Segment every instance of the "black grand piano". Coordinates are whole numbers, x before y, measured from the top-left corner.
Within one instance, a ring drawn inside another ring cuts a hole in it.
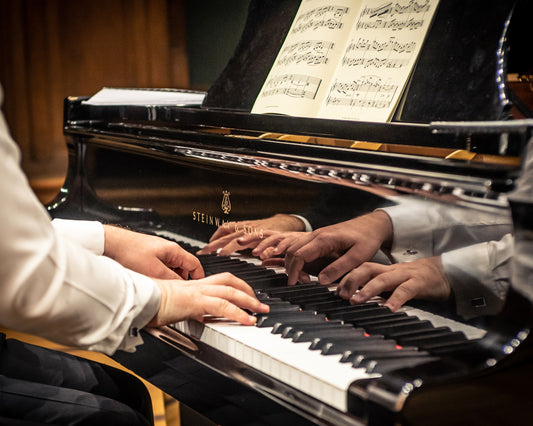
[[[200,103],[180,106],[142,105],[91,105],[85,97],[70,97],[65,102],[64,128],[69,152],[69,169],[63,188],[48,208],[53,217],[94,219],[173,239],[195,253],[221,224],[288,214],[308,215],[314,227],[341,221],[392,203],[400,197],[416,197],[504,216],[509,210],[506,194],[513,189],[521,168],[521,155],[533,129],[530,112],[506,85],[507,60],[525,53],[512,45],[526,14],[516,12],[512,1],[441,1],[399,108],[389,123],[359,122],[249,113],[290,26],[300,1],[252,1],[242,38],[226,68]],[[466,321],[456,316],[450,305],[416,301],[392,317],[377,304],[365,306],[348,320],[336,319],[318,306],[326,299],[330,307],[339,301],[329,289],[314,283],[287,287],[284,271],[264,269],[245,252],[229,256],[201,256],[207,274],[227,270],[247,279],[261,297],[274,301],[291,314],[259,321],[257,327],[237,327],[232,324],[188,322],[142,332],[145,343],[134,353],[117,353],[114,358],[214,423],[228,425],[493,424],[527,424],[530,420],[529,406],[533,376],[529,332],[532,318],[531,301],[512,284],[500,314]],[[326,339],[305,339],[309,323],[320,322],[323,330],[327,325],[356,333],[336,352]],[[515,215],[515,229],[532,229],[527,210]],[[366,309],[380,312],[376,319],[364,313]],[[391,345],[385,357],[380,341]],[[513,119],[513,111],[518,110],[523,118]]]

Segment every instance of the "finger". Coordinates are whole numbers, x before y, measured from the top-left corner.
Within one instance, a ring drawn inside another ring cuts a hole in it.
[[[163,260],[163,262],[167,267],[172,269],[178,273],[182,279],[187,279],[190,277],[194,279],[199,279],[204,277],[204,271],[198,258],[178,246],[180,250],[173,250],[169,258]]]
[[[222,272],[224,273],[215,274],[207,277],[201,280],[201,284],[205,284],[231,287],[241,291],[255,298],[255,294],[253,289],[243,280],[238,278],[232,274],[228,272]]]
[[[417,288],[419,287],[416,279],[411,278],[398,286],[393,292],[389,298],[384,305],[390,308],[394,312],[396,311],[408,301],[414,298],[417,294]]]
[[[295,232],[291,233],[285,234],[285,238],[278,243],[277,247],[277,251],[279,254],[287,252],[295,253],[304,247],[312,242],[315,238],[315,234],[310,232]]]
[[[292,285],[297,284],[300,273],[303,269],[305,263],[303,259],[299,257],[296,257],[292,255],[287,253],[285,257],[285,266],[288,278],[288,285]]]
[[[316,244],[312,243],[315,238],[313,234],[305,235],[298,239],[286,250],[285,259],[285,265],[287,272],[289,285],[294,285],[298,280],[299,275],[306,263],[308,263],[320,257],[320,248],[317,252]]]
[[[230,222],[226,224],[218,227],[217,229],[210,238],[209,241],[212,242],[226,235],[234,232],[235,230],[235,222]]]
[[[261,264],[266,267],[283,267],[284,265],[284,259],[282,258],[267,258],[269,259],[264,259]]]
[[[206,296],[202,301],[206,314],[213,315],[219,317],[224,317],[234,321],[236,321],[244,325],[254,325],[258,321],[256,317],[247,313],[236,305],[225,299],[217,297],[212,297]],[[253,303],[247,303],[243,300],[241,300],[244,309],[247,309],[251,311],[257,311],[252,308]]]
[[[339,296],[345,299],[350,299],[356,292],[360,288],[367,283],[370,279],[374,277],[377,272],[374,270],[374,265],[369,263],[365,263],[359,267],[354,269],[344,276],[337,287],[337,292]]]
[[[346,253],[331,263],[322,270],[318,276],[319,282],[322,284],[331,284],[351,270],[358,267],[369,259],[365,259],[359,251],[361,248],[356,245],[349,249]]]
[[[242,248],[254,248],[266,237],[261,237],[257,235],[244,235],[236,240],[242,250]]]
[[[260,242],[257,246],[251,253],[255,256],[260,256],[262,255],[260,254],[266,250],[274,251],[273,250],[279,243],[284,237],[284,234],[277,234],[269,236]]]
[[[184,279],[181,274],[179,270],[174,270],[161,261],[157,260],[150,264],[148,269],[146,273],[149,277],[167,280],[171,280],[175,279],[182,280]]]
[[[203,296],[207,296],[219,299],[224,301],[224,304],[229,303],[238,307],[254,312],[259,312],[264,313],[269,311],[269,306],[260,302],[254,295],[250,295],[236,288],[229,286],[223,286],[207,284],[202,284],[197,288]],[[214,310],[210,310],[200,301],[204,307],[206,314],[209,314],[219,316],[224,316],[233,319],[235,319],[226,315],[227,313]]]
[[[207,254],[214,253],[221,249],[227,245],[232,241],[243,235],[242,230],[237,232],[233,232],[229,234],[224,235],[217,239],[212,241],[197,252],[196,254]]]
[[[363,286],[360,291],[353,295],[350,300],[355,303],[361,303],[365,302],[371,298],[380,294],[385,291],[391,291],[403,283],[408,277],[401,268],[397,270],[389,267],[387,271],[379,274],[379,270],[383,267],[387,269],[386,265],[373,264],[375,276],[366,283]]]
[[[300,271],[299,275],[298,276],[298,282],[302,284],[307,284],[311,283],[311,280],[309,274],[304,271]]]
[[[240,250],[244,250],[247,246],[248,245],[244,244],[241,243],[241,239],[246,237],[240,237],[238,238],[234,238],[218,251],[219,256],[220,255],[229,255]],[[255,246],[255,244],[251,243],[252,246]]]

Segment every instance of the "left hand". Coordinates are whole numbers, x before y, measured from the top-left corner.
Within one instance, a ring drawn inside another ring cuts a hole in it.
[[[199,279],[204,277],[204,272],[199,260],[193,255],[181,248],[178,244],[160,237],[135,232],[122,228],[104,224],[105,241],[104,248],[104,255],[113,259],[129,269],[153,278],[166,279]]]
[[[345,299],[349,299],[351,303],[356,304],[365,302],[371,298],[387,291],[392,291],[391,295],[384,305],[396,312],[405,302],[415,298],[430,300],[448,300],[451,294],[451,288],[443,268],[440,256],[416,260],[412,262],[387,265],[367,262],[354,269],[341,280],[337,290],[339,295]]]
[[[295,231],[303,230],[305,226],[301,220],[296,217],[285,214],[275,214],[277,215],[262,219],[237,222],[229,222],[219,227],[211,237],[210,242],[196,253],[201,254],[217,253],[221,255],[228,255],[234,252],[248,248],[255,248],[263,239],[276,232]]]

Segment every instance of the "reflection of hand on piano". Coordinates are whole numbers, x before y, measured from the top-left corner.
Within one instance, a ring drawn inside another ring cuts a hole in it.
[[[443,268],[440,256],[436,256],[404,263],[385,265],[367,262],[354,269],[343,278],[337,289],[339,295],[353,303],[363,303],[384,292],[393,292],[384,305],[396,312],[406,302],[415,298],[430,300],[447,300],[451,293],[451,288]]]
[[[285,214],[277,214],[269,218],[236,222],[230,222],[220,226],[210,239],[210,242],[200,250],[196,254],[207,254],[217,252],[222,255],[228,255],[234,252],[250,248],[255,248],[260,241],[267,236],[270,235],[270,231],[298,231],[303,230],[305,226],[300,219],[294,216]]]
[[[245,325],[254,325],[257,318],[245,311],[264,313],[269,312],[269,307],[258,301],[252,288],[242,280],[229,273],[216,274],[199,280],[154,280],[158,285],[161,291],[161,302],[157,313],[147,326],[157,327],[189,319],[195,319],[201,322],[205,315],[227,318]]]
[[[287,234],[285,239],[273,238],[268,239],[254,250],[254,254],[261,255],[260,250],[262,250],[265,256],[278,256],[284,253],[289,285],[295,284],[301,276],[302,272],[315,265],[318,260],[323,259],[329,260],[333,258],[336,259],[321,270],[317,278],[321,284],[331,284],[352,269],[372,259],[381,247],[392,239],[392,224],[387,214],[382,211],[376,211],[348,221],[320,228],[312,232]],[[270,241],[275,248],[271,249],[266,247]]]

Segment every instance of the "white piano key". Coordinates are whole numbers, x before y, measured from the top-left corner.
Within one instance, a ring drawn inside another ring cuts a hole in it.
[[[378,375],[370,375],[362,368],[352,368],[351,364],[339,363],[340,355],[325,356],[316,351],[308,350],[309,343],[295,343],[289,339],[285,339],[271,333],[271,328],[249,327],[223,320],[202,324],[195,321],[187,321],[176,324],[175,328],[235,358],[248,365],[320,400],[344,412],[347,412],[347,391],[350,384],[355,381],[372,377],[378,377]]]

